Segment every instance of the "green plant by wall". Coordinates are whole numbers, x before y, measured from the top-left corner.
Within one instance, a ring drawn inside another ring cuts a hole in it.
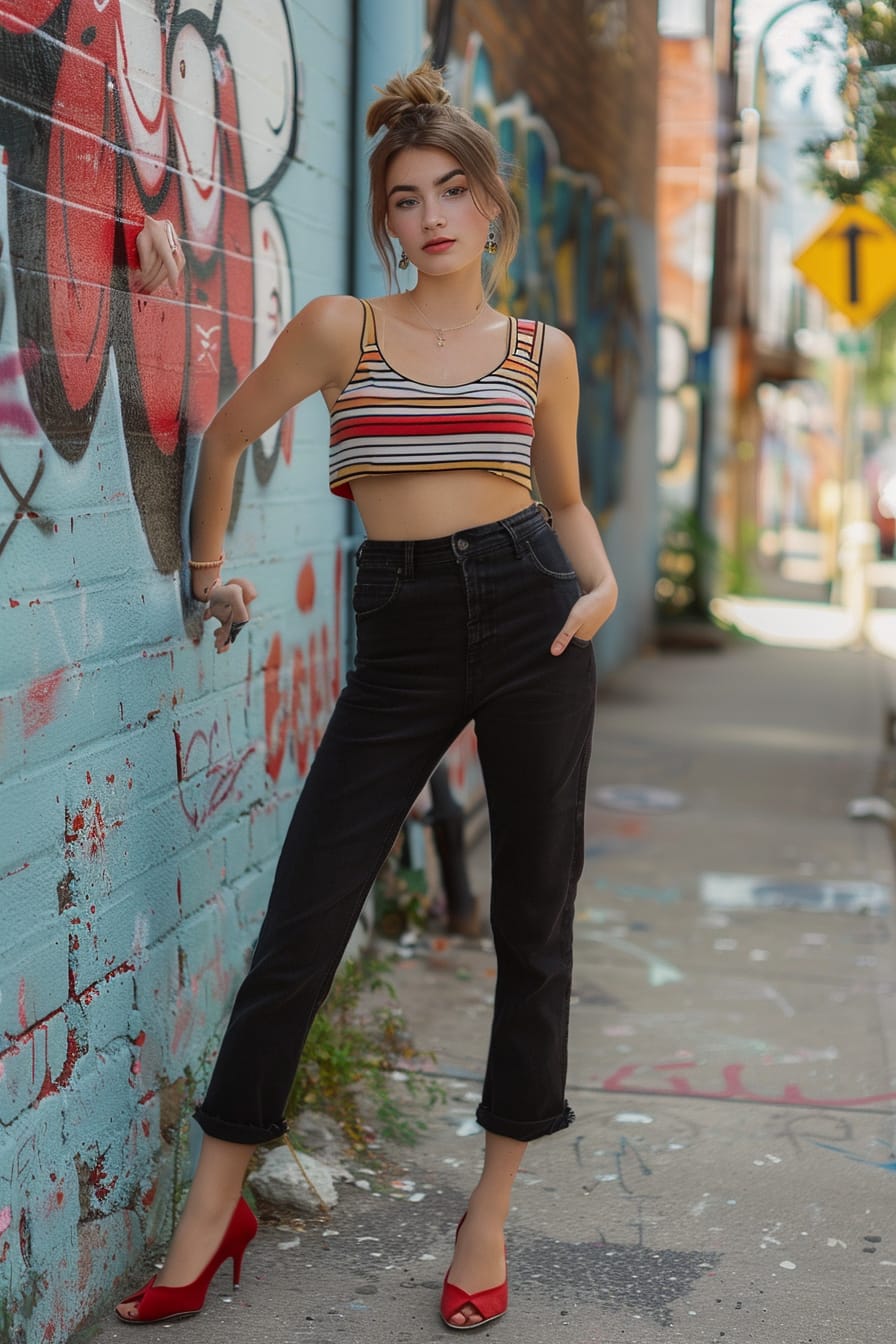
[[[425,925],[429,909],[428,887],[424,870],[413,867],[410,862],[406,834],[403,827],[374,884],[374,914],[377,930],[386,937],[399,938],[405,931],[422,929]]]
[[[312,1026],[287,1105],[287,1118],[292,1118],[307,1107],[326,1114],[338,1122],[351,1145],[363,1151],[369,1142],[371,1120],[379,1139],[410,1145],[420,1138],[427,1124],[418,1109],[429,1109],[445,1096],[436,1079],[416,1071],[424,1058],[415,1050],[409,1038],[404,1017],[396,1006],[389,962],[364,956],[345,963],[338,973],[328,997]]]
[[[706,618],[718,548],[715,540],[703,527],[694,510],[682,510],[670,519],[663,534],[657,561],[658,575],[655,587],[655,597],[660,618],[667,620]]]

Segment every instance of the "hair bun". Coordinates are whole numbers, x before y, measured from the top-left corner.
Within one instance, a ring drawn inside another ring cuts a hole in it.
[[[450,95],[444,84],[441,72],[428,61],[406,75],[397,75],[390,79],[384,88],[376,88],[382,96],[373,103],[368,110],[366,121],[367,134],[372,137],[383,127],[392,128],[403,118],[421,106],[445,105],[451,102]]]

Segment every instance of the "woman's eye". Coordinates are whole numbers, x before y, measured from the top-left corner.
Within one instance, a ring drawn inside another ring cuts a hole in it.
[[[415,198],[405,198],[400,200],[396,204],[396,208],[400,209],[412,205],[416,203]]]
[[[456,186],[449,188],[446,194],[450,196],[455,195],[459,196],[463,194],[467,191],[467,187],[463,186]]]

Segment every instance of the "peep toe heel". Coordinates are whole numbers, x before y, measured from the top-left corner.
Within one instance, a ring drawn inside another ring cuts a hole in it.
[[[190,1284],[175,1287],[155,1286],[155,1276],[140,1290],[121,1302],[119,1306],[136,1305],[136,1315],[125,1315],[116,1307],[117,1318],[125,1324],[145,1324],[195,1315],[202,1309],[212,1279],[222,1264],[231,1258],[233,1263],[233,1286],[235,1290],[239,1287],[243,1257],[247,1247],[256,1234],[258,1226],[257,1220],[246,1202],[241,1196],[218,1248],[206,1266]]]
[[[449,1281],[448,1274],[450,1270],[445,1274],[440,1305],[440,1314],[443,1324],[454,1330],[466,1330],[477,1329],[496,1320],[505,1314],[508,1308],[508,1280],[506,1272],[506,1250],[505,1252],[505,1277],[502,1283],[494,1287],[474,1293],[469,1293]],[[451,1322],[450,1317],[462,1311],[465,1306],[470,1306],[481,1316],[481,1320],[458,1325]],[[466,1213],[459,1222],[455,1235],[455,1241],[466,1217]]]

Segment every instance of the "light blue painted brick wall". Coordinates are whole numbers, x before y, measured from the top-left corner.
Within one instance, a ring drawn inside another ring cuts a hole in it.
[[[326,489],[326,411],[320,399],[300,407],[271,472],[263,468],[274,442],[245,460],[238,517],[226,544],[234,565],[260,589],[255,620],[229,656],[217,659],[182,599],[178,549],[202,418],[254,356],[239,334],[268,335],[311,296],[347,288],[351,238],[362,224],[351,214],[351,0],[223,0],[216,32],[183,3],[171,5],[172,81],[164,191],[146,189],[147,208],[173,220],[190,250],[185,296],[145,301],[127,293],[139,202],[134,185],[157,170],[133,107],[150,115],[167,65],[150,3],[0,0],[0,462],[8,483],[0,484],[0,931],[0,1336],[24,1344],[70,1337],[139,1258],[145,1242],[167,1235],[176,1192],[173,1153],[205,1077],[264,910],[279,845],[344,669],[347,511]],[[368,86],[417,61],[422,43],[422,3],[398,0],[376,13],[360,0],[360,66]],[[298,74],[298,141],[269,135],[289,88],[291,45]],[[215,207],[205,214],[178,142],[209,169]],[[153,398],[187,372],[170,440]],[[118,119],[120,176],[107,172],[102,128]],[[47,205],[64,160],[66,214]],[[251,258],[253,267],[228,280],[233,259]],[[164,473],[185,460],[187,485]]]

